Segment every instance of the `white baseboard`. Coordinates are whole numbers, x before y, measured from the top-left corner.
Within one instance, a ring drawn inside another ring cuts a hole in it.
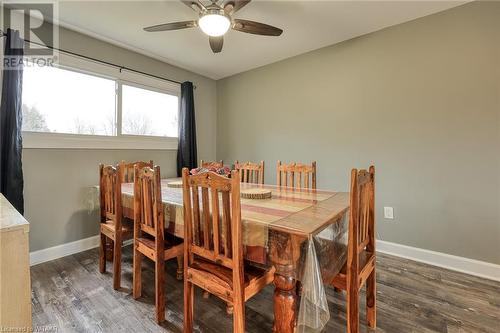
[[[496,281],[500,281],[500,265],[433,251],[380,240],[377,240],[377,251],[383,253],[409,259],[428,264],[472,275]],[[97,247],[99,244],[99,235],[76,241],[55,246],[30,253],[30,264],[34,265],[53,260]],[[124,246],[132,244],[134,240],[128,240],[123,243]]]
[[[31,266],[57,259],[70,255],[88,250],[99,246],[99,235],[67,243],[44,249],[36,251],[30,253],[30,264]],[[123,242],[123,246],[129,245],[133,243],[132,239]]]
[[[30,264],[31,266],[39,264],[45,262],[53,260],[66,256],[81,252],[97,247],[99,244],[100,235],[96,235],[91,237],[67,243],[44,249],[36,251],[30,253]]]
[[[384,253],[436,266],[488,279],[498,281],[500,281],[500,265],[472,259],[456,256],[419,248],[412,247],[395,243],[380,240],[376,240],[376,248],[378,252]]]

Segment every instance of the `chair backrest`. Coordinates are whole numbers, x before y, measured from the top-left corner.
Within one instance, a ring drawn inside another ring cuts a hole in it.
[[[139,168],[148,167],[152,168],[154,167],[153,160],[148,161],[150,162],[143,161],[139,161],[127,163],[127,162],[122,160],[120,163],[120,167],[122,171],[122,182],[125,183],[130,183],[134,182],[134,167],[136,164]]]
[[[277,185],[295,188],[310,188],[315,189],[317,188],[316,179],[317,174],[316,167],[316,162],[314,161],[309,165],[300,163],[296,163],[282,164],[280,160],[277,163]]]
[[[224,160],[216,161],[206,161],[202,160],[200,161],[200,165],[202,168],[206,168],[211,166],[217,168],[221,168],[224,166],[223,161]]]
[[[234,169],[239,171],[240,175],[240,181],[246,183],[253,183],[264,184],[264,160],[259,163],[245,162],[241,163],[235,160]]]
[[[100,209],[101,223],[105,223],[107,220],[111,220],[115,222],[116,227],[121,226],[122,211],[121,196],[121,171],[120,166],[115,167],[111,165],[107,165],[99,164],[99,173],[100,179],[99,183],[100,189]]]
[[[184,238],[185,250],[185,255],[189,258],[188,263],[192,262],[193,255],[196,255],[233,270],[241,273],[243,269],[243,254],[239,174],[237,170],[233,170],[230,179],[212,172],[202,173],[190,176],[188,169],[184,168],[182,173],[183,179],[184,220],[185,232]],[[239,275],[235,278],[239,279]]]
[[[374,207],[375,195],[375,169],[372,165],[368,171],[353,169],[351,173],[350,204],[349,229],[348,242],[348,262],[357,266],[359,253],[365,250],[373,253],[375,249],[375,211]]]
[[[163,244],[164,226],[164,220],[162,204],[161,189],[160,166],[152,168],[146,167],[139,168],[136,164],[134,174],[134,219],[135,237],[142,232],[155,237],[157,242]]]

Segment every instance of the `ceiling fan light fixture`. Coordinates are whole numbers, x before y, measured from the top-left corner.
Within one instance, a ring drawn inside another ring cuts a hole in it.
[[[218,37],[224,35],[229,29],[231,25],[230,19],[226,16],[218,11],[213,12],[209,12],[199,18],[198,24],[202,31],[206,34],[213,37]]]
[[[233,15],[251,2],[253,0],[211,0],[210,5],[207,0],[179,0],[184,4],[199,14],[198,19],[160,24],[143,28],[146,32],[171,31],[192,28],[200,28],[205,34],[209,36],[209,44],[213,53],[221,53],[224,42],[224,35],[231,29],[241,32],[255,35],[270,36],[280,36],[283,32],[283,30],[270,25],[245,19],[233,18]]]

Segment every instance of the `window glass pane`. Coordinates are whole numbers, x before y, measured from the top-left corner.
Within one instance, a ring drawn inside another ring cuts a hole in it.
[[[51,67],[25,67],[23,78],[23,94],[22,99],[23,121],[23,130],[27,131],[98,135],[116,135],[116,104],[115,82],[111,80],[63,69]]]
[[[178,137],[178,97],[176,96],[127,85],[122,85],[122,134],[135,135],[155,136],[174,137]]]

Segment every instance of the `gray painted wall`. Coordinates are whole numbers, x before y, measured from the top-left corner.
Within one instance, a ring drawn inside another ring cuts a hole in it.
[[[23,163],[25,187],[24,193],[25,201],[25,215],[30,223],[30,252],[97,235],[99,231],[99,216],[97,210],[90,210],[88,205],[90,187],[99,183],[98,170],[98,163],[115,164],[122,160],[132,161],[153,159],[156,165],[160,165],[163,178],[176,176],[176,151],[154,150],[84,150],[48,149],[24,149],[23,154]]]
[[[95,212],[89,215],[85,202],[85,194],[89,186],[98,183],[98,163],[116,163],[122,160],[147,160],[152,159],[161,167],[163,176],[175,176],[176,151],[109,150],[23,149],[23,165],[25,181],[25,215],[31,224],[30,237],[30,250],[34,251],[85,238],[98,234],[98,218]],[[216,81],[207,78],[153,59],[66,29],[60,29],[60,47],[64,49],[180,81],[190,80],[197,86],[195,97],[199,158],[208,160],[216,158]]]
[[[266,182],[275,183],[275,161],[318,161],[319,187],[344,191],[348,190],[350,168],[375,165],[377,169],[376,205],[378,237],[383,240],[500,264],[500,2],[476,2],[393,27],[218,81],[217,158],[226,160],[265,160],[267,164]],[[395,220],[383,220],[382,206],[394,206]]]

